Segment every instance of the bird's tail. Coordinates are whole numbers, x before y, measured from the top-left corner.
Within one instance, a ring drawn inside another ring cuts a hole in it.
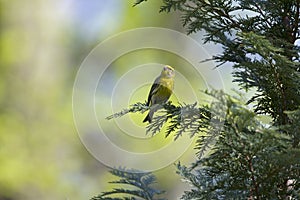
[[[151,109],[150,108],[149,112],[143,121],[143,122],[147,122],[151,123],[152,121],[152,120],[155,110]]]
[[[156,104],[152,106],[151,107],[148,114],[143,121],[143,122],[147,122],[147,120],[150,124],[152,122],[153,116],[156,111],[162,107],[161,105],[157,104]]]
[[[147,122],[151,123],[152,119],[150,117],[148,113],[147,115],[143,121],[143,123]]]

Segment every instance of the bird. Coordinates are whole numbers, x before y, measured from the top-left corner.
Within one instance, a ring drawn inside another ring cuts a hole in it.
[[[162,105],[163,104],[167,102],[173,92],[174,86],[174,82],[175,72],[174,68],[168,65],[165,65],[161,73],[155,80],[151,87],[148,97],[146,105],[150,107],[149,112],[143,121],[144,123],[147,122],[151,123],[155,111],[159,109]]]

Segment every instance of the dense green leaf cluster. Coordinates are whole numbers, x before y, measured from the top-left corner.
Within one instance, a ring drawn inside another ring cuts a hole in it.
[[[186,191],[183,196],[183,199],[226,199],[230,198],[245,199],[249,198],[262,199],[285,199],[288,195],[292,198],[299,198],[300,165],[299,161],[300,155],[300,149],[290,149],[289,146],[291,139],[288,135],[284,135],[274,128],[267,127],[258,120],[256,114],[237,103],[231,102],[228,111],[223,128],[219,133],[219,137],[211,150],[210,154],[204,157],[200,157],[190,168],[178,164],[178,173],[186,179],[194,188],[190,191]],[[293,180],[295,185],[288,190],[287,180]]]
[[[235,70],[233,74],[237,83],[244,89],[254,88],[258,91],[249,101],[255,103],[257,112],[271,115],[276,123],[281,124],[286,124],[288,119],[284,111],[290,110],[295,110],[300,103],[300,86],[299,46],[295,45],[295,41],[299,38],[299,1],[291,0],[272,0],[266,1],[253,0],[163,0],[164,4],[161,8],[162,11],[180,10],[183,14],[183,23],[187,28],[189,33],[205,30],[206,34],[203,42],[213,42],[223,45],[223,54],[212,57],[220,63],[232,63]]]

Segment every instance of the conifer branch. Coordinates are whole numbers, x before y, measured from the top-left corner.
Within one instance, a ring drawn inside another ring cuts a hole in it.
[[[137,102],[139,103],[136,103],[132,105],[128,108],[126,108],[119,112],[113,114],[105,118],[108,120],[110,120],[114,118],[118,118],[123,116],[129,113],[134,113],[138,112],[142,113],[146,112],[151,107],[147,106],[147,103],[145,103],[147,102],[143,103]]]
[[[171,102],[168,102],[162,105],[163,109],[159,110],[156,115],[153,119],[151,123],[146,127],[146,133],[149,134],[149,132],[152,136],[160,132],[163,126],[163,125],[167,124],[167,127],[165,135],[167,137],[172,133],[174,133],[174,140],[178,139],[184,132],[188,133],[191,137],[200,132],[205,130],[210,121],[210,112],[208,106],[197,107],[197,103],[191,104],[187,104],[176,106],[171,104]],[[147,103],[142,103],[138,102],[125,109],[110,116],[105,119],[110,120],[116,118],[121,117],[129,113],[134,113],[138,112],[143,113],[151,108],[145,104]]]
[[[92,198],[91,200],[136,200],[140,199],[147,200],[165,200],[157,197],[165,192],[152,187],[152,185],[156,183],[156,177],[152,173],[148,172],[144,172],[136,170],[127,170],[124,168],[117,169],[113,169],[109,172],[121,179],[114,181],[112,181],[109,183],[121,185],[121,188],[115,188],[112,190],[107,192],[103,192],[99,195]],[[129,185],[131,189],[126,189],[124,185]]]

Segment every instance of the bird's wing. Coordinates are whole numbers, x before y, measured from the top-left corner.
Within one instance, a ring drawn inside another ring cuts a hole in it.
[[[157,77],[153,84],[152,84],[148,97],[147,106],[148,106],[150,105],[152,96],[156,93],[160,85],[159,83],[160,77]]]

